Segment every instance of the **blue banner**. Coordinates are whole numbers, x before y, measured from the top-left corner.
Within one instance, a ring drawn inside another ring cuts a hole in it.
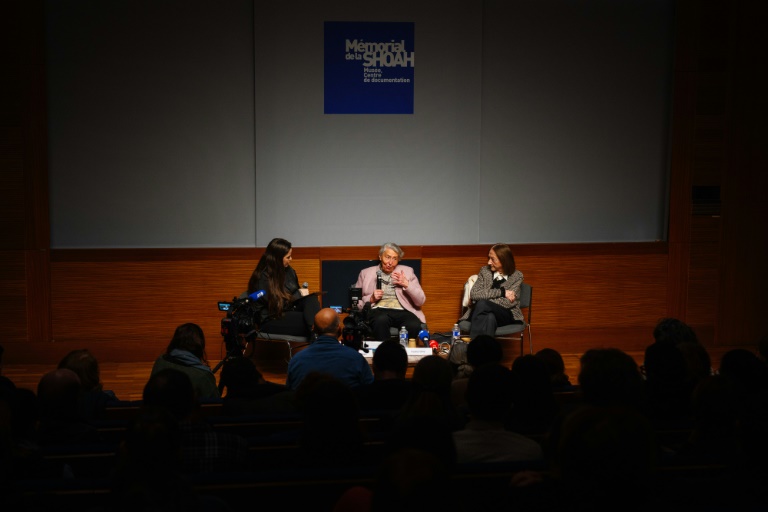
[[[324,113],[329,114],[414,114],[414,65],[415,59],[413,22],[325,22],[324,33]]]

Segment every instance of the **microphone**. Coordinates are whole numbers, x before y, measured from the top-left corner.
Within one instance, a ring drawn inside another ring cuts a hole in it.
[[[302,288],[307,289],[308,289],[308,282],[305,281],[304,283],[303,281]]]
[[[260,299],[261,298],[266,296],[266,291],[264,290],[258,290],[248,295],[250,296],[247,296],[252,300],[256,301]]]
[[[430,346],[429,339],[429,334],[427,330],[422,329],[418,334],[418,338],[422,343],[425,347],[426,347]]]
[[[379,270],[377,270],[377,278],[376,289],[378,290],[382,289],[382,272],[379,268]]]
[[[434,354],[440,353],[439,352],[439,345],[437,341],[435,340],[430,340],[429,343],[429,347],[432,348]]]

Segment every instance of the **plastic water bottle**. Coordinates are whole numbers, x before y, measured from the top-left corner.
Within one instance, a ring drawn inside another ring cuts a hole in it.
[[[452,336],[452,342],[454,343],[459,340],[461,339],[460,336],[460,329],[458,323],[457,323],[453,325]]]
[[[401,345],[405,348],[409,347],[408,346],[408,332],[405,326],[402,326],[399,332],[399,341]]]

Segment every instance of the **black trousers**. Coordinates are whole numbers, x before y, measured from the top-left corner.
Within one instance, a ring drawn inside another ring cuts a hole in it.
[[[479,335],[487,335],[494,336],[497,327],[521,322],[513,318],[512,311],[488,300],[479,300],[474,304],[470,320],[471,324],[470,333],[470,338],[473,339]]]
[[[408,331],[409,338],[417,339],[419,331],[421,330],[421,321],[416,315],[409,311],[383,308],[371,308],[368,317],[369,326],[371,327],[373,339],[379,341],[389,340],[391,338],[390,331],[390,327],[395,327],[399,330],[401,326],[405,326]]]
[[[282,318],[270,319],[260,325],[260,330],[266,333],[286,335],[311,338],[312,327],[314,323],[314,318],[321,308],[318,299],[316,295],[311,295],[295,302],[291,308],[284,311]]]

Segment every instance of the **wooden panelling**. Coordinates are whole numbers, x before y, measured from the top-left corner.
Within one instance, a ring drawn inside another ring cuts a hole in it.
[[[209,355],[213,360],[221,355],[220,321],[225,315],[217,309],[217,301],[228,301],[243,292],[261,251],[241,249],[103,250],[52,250],[51,281],[52,341],[40,337],[6,352],[10,358],[57,361],[70,349],[88,347],[102,360],[120,362],[152,360],[163,351],[176,326],[187,321],[200,324],[206,334]],[[534,289],[533,325],[536,348],[555,343],[563,349],[608,344],[631,347],[643,346],[656,321],[666,312],[666,244],[635,244],[637,254],[630,253],[631,244],[583,244],[579,247],[544,245],[537,256],[534,246],[525,246],[516,263]],[[466,278],[486,263],[487,245],[446,247],[445,258],[434,248],[406,248],[407,257],[430,254],[422,259],[422,284],[428,299],[424,308],[431,331],[447,332],[460,315],[461,291]],[[348,258],[373,258],[379,247],[355,248],[296,248],[293,264],[301,281],[308,281],[311,290],[320,290],[320,256],[344,256]]]
[[[2,325],[2,340],[1,344],[5,345],[10,342],[22,342],[27,340],[26,287],[26,280],[25,251],[0,251],[0,294],[0,325]]]

